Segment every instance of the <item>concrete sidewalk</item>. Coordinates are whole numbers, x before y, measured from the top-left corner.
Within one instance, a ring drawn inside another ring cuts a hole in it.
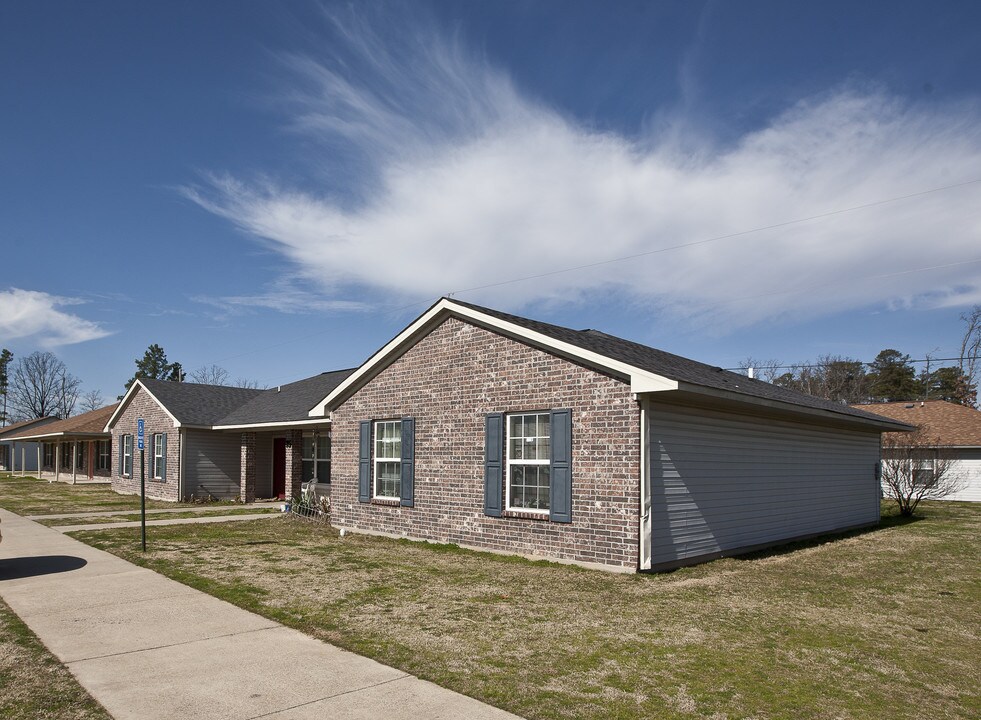
[[[515,716],[357,655],[339,649],[74,540],[58,532],[0,509],[3,538],[0,548],[0,595],[55,655],[70,669],[82,686],[116,718],[237,719],[265,718],[297,720],[328,717],[334,720],[384,718],[501,720]]]
[[[186,524],[220,523],[260,519],[274,519],[282,517],[279,513],[259,513],[247,514],[243,513],[235,515],[196,517],[192,518],[177,518],[146,520],[146,527]],[[138,521],[125,521],[121,522],[97,523],[51,526],[51,529],[64,533],[86,530],[97,530],[121,528],[130,528],[141,527],[142,523]]]

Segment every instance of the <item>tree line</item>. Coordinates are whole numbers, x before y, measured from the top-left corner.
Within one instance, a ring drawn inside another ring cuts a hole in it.
[[[23,420],[46,417],[66,418],[73,415],[98,409],[107,405],[101,390],[81,391],[82,381],[70,372],[64,362],[50,351],[37,351],[16,359],[7,348],[0,350],[0,426]],[[127,390],[137,379],[146,378],[185,383],[187,375],[179,362],[169,362],[163,348],[157,344],[151,344],[142,357],[135,360],[136,369],[133,376],[124,384]],[[191,373],[191,382],[215,385],[234,385],[240,387],[259,388],[256,381],[241,378],[231,383],[229,372],[217,365],[200,367]]]
[[[884,349],[869,363],[837,355],[824,355],[817,359],[784,366],[779,361],[748,358],[739,365],[747,371],[752,368],[755,377],[776,385],[837,402],[853,404],[873,402],[941,400],[977,407],[978,372],[981,368],[981,305],[960,316],[965,325],[957,363],[939,367],[928,357],[919,373],[910,356],[895,349]]]

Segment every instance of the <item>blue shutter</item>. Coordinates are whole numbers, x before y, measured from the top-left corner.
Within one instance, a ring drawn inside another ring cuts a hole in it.
[[[370,501],[371,495],[370,449],[371,441],[371,421],[361,421],[360,426],[359,455],[359,502],[366,503]]]
[[[161,435],[161,477],[165,482],[167,477],[166,473],[167,453],[167,434],[165,433]]]
[[[503,458],[503,415],[499,413],[492,413],[485,416],[485,472],[484,513],[489,516],[498,517],[502,516],[503,484],[502,462]]]
[[[557,522],[570,523],[572,519],[572,425],[571,409],[552,410],[550,414],[551,442],[550,473],[550,520]]]
[[[413,507],[414,503],[414,418],[401,418],[401,463],[400,506]]]

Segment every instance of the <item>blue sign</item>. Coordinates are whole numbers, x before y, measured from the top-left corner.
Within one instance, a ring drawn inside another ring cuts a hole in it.
[[[137,437],[138,445],[137,449],[144,450],[144,434],[145,428],[144,419],[139,418],[137,422]]]

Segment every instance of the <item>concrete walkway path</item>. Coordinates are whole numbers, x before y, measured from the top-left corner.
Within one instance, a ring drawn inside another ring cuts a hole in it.
[[[284,504],[283,500],[273,502],[260,502],[248,504],[235,504],[219,505],[205,504],[197,506],[177,507],[161,509],[146,509],[146,515],[157,514],[192,513],[212,512],[223,510],[245,510],[278,509]],[[93,517],[103,517],[140,514],[140,509],[131,510],[114,510],[32,515],[25,515],[26,519],[34,520],[63,519]]]
[[[466,718],[472,720],[501,720],[515,716],[370,660],[332,646],[74,540],[54,530],[0,509],[0,595],[97,701],[117,720],[131,718],[300,720],[318,718],[338,720],[384,718],[393,720]]]
[[[170,518],[145,521],[147,527],[186,524],[218,523],[259,519],[281,518],[281,514],[271,513],[243,513],[235,515],[211,516],[188,518]],[[97,530],[119,528],[132,528],[141,526],[141,521],[124,521],[122,522],[96,523],[52,526],[51,529],[64,533],[86,530]]]

